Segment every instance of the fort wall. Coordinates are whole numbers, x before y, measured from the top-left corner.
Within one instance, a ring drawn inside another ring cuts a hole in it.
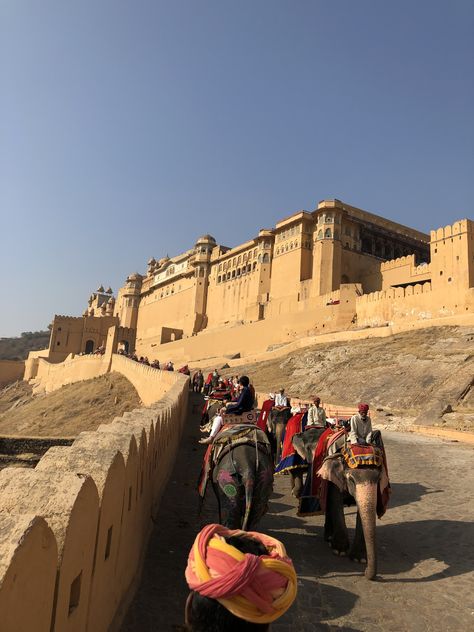
[[[56,446],[49,449],[34,469],[6,468],[0,472],[0,611],[2,615],[1,632],[62,632],[77,631],[104,632],[117,629],[136,586],[146,545],[163,490],[174,462],[187,409],[188,380],[180,374],[149,369],[120,356],[113,356],[109,363],[134,383],[145,400],[155,400],[151,407],[134,410],[92,432],[81,433],[70,446]],[[63,379],[71,380],[76,366],[77,380],[91,374],[93,367],[99,375],[105,363],[101,357],[76,357],[47,371],[44,360],[38,360],[43,379],[58,382],[62,370]]]
[[[15,360],[0,360],[0,388],[1,388],[11,383],[23,378],[25,367],[25,361]]]

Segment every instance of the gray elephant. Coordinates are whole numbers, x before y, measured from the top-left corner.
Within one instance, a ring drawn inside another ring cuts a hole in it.
[[[273,467],[270,444],[265,433],[253,425],[245,424],[235,424],[221,431],[209,449],[209,476],[218,501],[219,511],[219,522],[228,528],[235,529],[252,530],[267,511],[269,499],[273,490]]]
[[[353,461],[350,467],[346,456],[351,454],[350,447],[343,441],[342,446],[331,455],[325,458],[318,473],[322,480],[327,483],[325,501],[322,501],[324,494],[320,493],[321,507],[325,512],[324,537],[337,555],[348,555],[352,559],[367,564],[365,574],[368,579],[374,579],[377,572],[376,529],[376,516],[381,517],[385,511],[390,489],[381,451],[377,452],[377,457],[372,464],[356,465]],[[300,455],[307,458],[314,453],[316,443],[302,433],[293,437],[293,445]],[[351,546],[349,539],[344,514],[344,505],[357,504],[357,514],[355,535]],[[304,503],[306,499],[304,497],[300,503],[299,515],[305,515]],[[307,493],[312,483],[310,479],[305,486],[303,497]]]
[[[275,407],[271,409],[268,418],[267,425],[270,435],[270,439],[273,453],[274,465],[276,465],[280,462],[282,450],[282,445],[284,433],[288,422],[292,415],[289,407],[279,408],[281,407]]]

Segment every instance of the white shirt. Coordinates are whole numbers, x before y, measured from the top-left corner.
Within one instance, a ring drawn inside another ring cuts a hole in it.
[[[278,393],[275,397],[275,406],[281,406],[285,407],[288,406],[288,399],[286,395]]]
[[[214,438],[217,435],[221,428],[223,424],[223,419],[222,415],[219,415],[219,414],[214,417],[211,430],[210,437],[210,438]]]
[[[325,411],[322,407],[318,407],[315,405],[311,405],[308,411],[307,427],[313,425],[320,426],[324,426],[326,422],[326,415]]]
[[[359,412],[351,417],[350,424],[350,428],[349,439],[351,443],[356,444],[358,438],[370,443],[371,439],[372,431],[372,425],[370,416],[367,416],[365,420],[362,419]]]

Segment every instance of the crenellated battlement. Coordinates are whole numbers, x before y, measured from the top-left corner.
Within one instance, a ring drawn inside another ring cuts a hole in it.
[[[381,270],[382,272],[400,267],[409,265],[415,267],[415,255],[411,254],[381,263]]]
[[[458,236],[464,233],[474,233],[474,223],[470,220],[466,219],[462,219],[457,221],[450,225],[430,231],[430,243],[437,242],[454,237],[454,236]]]
[[[410,296],[431,293],[431,285],[430,281],[425,283],[417,283],[404,287],[397,287],[365,294],[357,298],[356,301],[358,305],[362,305],[380,301],[400,299]]]

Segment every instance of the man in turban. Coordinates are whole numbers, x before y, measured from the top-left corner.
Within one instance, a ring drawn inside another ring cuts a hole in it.
[[[292,563],[282,543],[274,538],[260,533],[230,530],[216,523],[203,528],[196,538],[189,554],[185,577],[191,591],[186,602],[186,624],[189,632],[244,632],[268,630],[269,624],[284,614],[295,600],[297,589],[297,577]]]
[[[365,403],[360,403],[358,407],[358,413],[352,416],[350,422],[350,427],[349,438],[351,444],[357,444],[366,445],[372,442],[372,424],[370,416],[368,415],[369,405]]]

